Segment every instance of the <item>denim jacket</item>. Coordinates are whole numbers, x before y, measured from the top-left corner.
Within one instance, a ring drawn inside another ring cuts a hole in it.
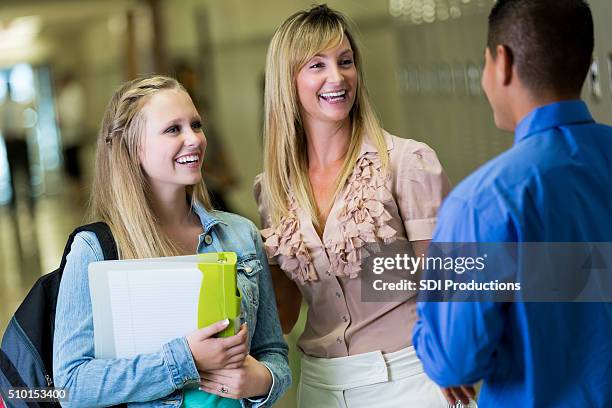
[[[92,312],[88,280],[88,265],[92,262],[103,260],[102,250],[94,233],[82,232],[75,237],[63,274],[58,297],[55,326],[53,362],[55,386],[68,389],[70,398],[62,406],[81,407],[109,406],[131,401],[129,407],[180,407],[183,400],[183,386],[198,384],[199,376],[185,337],[175,339],[166,344],[156,353],[142,354],[130,359],[95,359]],[[216,211],[208,211],[196,206],[194,210],[200,218],[204,232],[200,235],[197,251],[201,253],[227,251],[236,252],[238,257],[238,285],[243,295],[242,306],[249,329],[250,354],[268,368],[272,374],[273,384],[268,395],[258,400],[241,399],[242,407],[270,407],[287,389],[292,381],[288,361],[288,349],[282,335],[267,260],[257,228],[249,220],[234,214]]]

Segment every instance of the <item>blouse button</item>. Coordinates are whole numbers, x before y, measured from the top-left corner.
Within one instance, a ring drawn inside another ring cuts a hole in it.
[[[212,236],[207,234],[204,238],[204,242],[208,245],[211,245],[213,241]]]
[[[342,343],[342,341],[340,337],[337,337],[336,341],[338,344]]]
[[[348,320],[347,316],[342,316],[342,318],[344,322],[348,322]]]
[[[342,296],[340,292],[336,292],[336,296],[339,298],[343,297]]]

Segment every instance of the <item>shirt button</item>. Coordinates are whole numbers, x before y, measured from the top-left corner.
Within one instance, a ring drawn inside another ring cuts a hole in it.
[[[212,244],[213,240],[212,236],[207,234],[204,238],[204,242],[208,245]]]
[[[342,343],[342,339],[339,337],[337,337],[336,341],[338,344]]]
[[[347,316],[342,316],[342,318],[344,322],[348,322],[348,320]]]
[[[252,267],[248,266],[247,266],[244,268],[245,272],[250,273],[252,271]]]
[[[341,298],[342,296],[340,292],[337,292],[335,293],[338,298]]]
[[[332,275],[328,270],[326,273],[327,276],[331,276]]]

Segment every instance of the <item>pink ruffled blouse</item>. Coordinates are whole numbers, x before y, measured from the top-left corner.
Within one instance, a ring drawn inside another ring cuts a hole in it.
[[[390,172],[386,177],[382,172],[378,153],[374,145],[365,137],[353,172],[332,206],[321,240],[307,214],[291,200],[290,214],[277,225],[271,227],[269,213],[261,197],[261,174],[256,178],[254,188],[264,229],[261,231],[270,264],[278,264],[288,277],[296,282],[309,308],[305,328],[297,344],[306,355],[325,358],[340,357],[378,350],[385,352],[393,352],[411,345],[411,331],[416,319],[414,292],[405,292],[401,300],[362,302],[361,286],[364,275],[374,273],[364,267],[368,256],[381,257],[413,252],[409,241],[429,240],[432,236],[438,208],[450,188],[448,180],[433,150],[425,144],[413,140],[400,138],[385,133],[390,160]]]

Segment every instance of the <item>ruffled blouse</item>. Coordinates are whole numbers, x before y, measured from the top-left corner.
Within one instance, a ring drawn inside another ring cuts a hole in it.
[[[331,268],[335,275],[356,278],[361,270],[362,257],[367,256],[372,252],[379,252],[379,243],[387,244],[395,241],[397,232],[386,223],[392,218],[383,203],[394,199],[386,185],[386,178],[382,172],[381,163],[377,152],[367,152],[358,159],[354,170],[347,181],[347,185],[343,193],[344,197],[337,219],[338,233],[327,237],[324,244],[330,258]],[[265,240],[264,245],[270,258],[280,257],[282,259],[281,268],[293,278],[302,284],[309,280],[317,280],[318,276],[309,253],[302,239],[295,200],[290,198],[289,215],[283,218],[276,227],[263,229],[262,234]],[[372,244],[368,251],[365,244]]]
[[[321,239],[317,233],[308,215],[289,197],[289,213],[276,225],[271,225],[269,213],[261,197],[261,174],[255,179],[255,194],[262,220],[264,244],[271,264],[278,264],[288,277],[296,282],[310,308],[305,331],[298,344],[307,354],[319,357],[335,357],[352,354],[347,343],[347,328],[355,324],[355,318],[372,320],[390,312],[387,302],[365,308],[359,289],[363,273],[371,274],[370,270],[363,270],[372,254],[379,256],[394,256],[400,247],[404,251],[411,250],[408,241],[430,240],[435,226],[437,210],[449,188],[449,183],[433,150],[423,143],[408,139],[402,139],[385,133],[390,160],[390,171],[384,175],[378,152],[369,139],[365,138],[353,171],[331,209]],[[372,351],[371,341],[355,347],[356,352]],[[345,329],[341,330],[328,320],[336,314],[336,319]],[[337,336],[329,336],[329,331],[337,332]],[[328,302],[328,297],[340,302]],[[353,337],[348,329],[348,338]]]

